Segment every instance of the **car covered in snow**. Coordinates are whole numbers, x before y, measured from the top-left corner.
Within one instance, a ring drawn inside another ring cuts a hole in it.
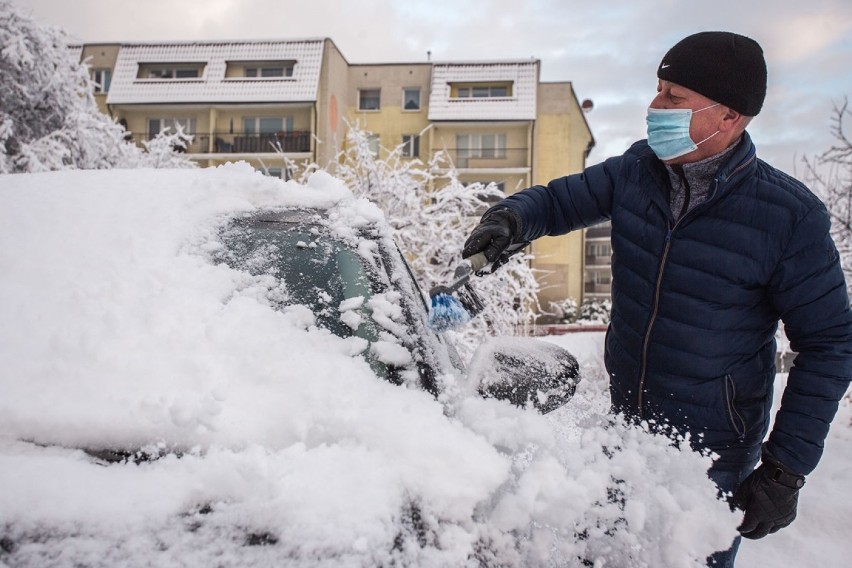
[[[249,214],[232,219],[222,230],[222,248],[212,259],[267,281],[271,291],[269,298],[278,309],[308,309],[312,324],[348,341],[354,352],[361,354],[378,377],[394,384],[423,389],[437,397],[443,393],[442,375],[464,373],[465,366],[452,343],[436,332],[427,317],[430,308],[401,252],[397,250],[384,225],[341,222],[339,210],[297,207]],[[499,345],[494,341],[485,341],[479,350],[470,378],[480,394],[509,400],[520,406],[531,406],[543,411],[551,411],[570,399],[579,378],[579,366],[572,355],[554,344],[515,337],[515,346]]]
[[[606,403],[572,395],[578,387],[577,361],[555,345],[526,338],[495,338],[484,342],[470,361],[463,362],[448,337],[428,326],[429,303],[394,243],[382,213],[368,201],[354,197],[339,180],[319,171],[305,185],[271,179],[240,164],[205,170],[74,171],[0,176],[0,565],[19,566],[279,566],[534,566],[600,559],[696,557],[731,538],[735,525],[710,485],[686,491],[678,480],[686,469],[707,467],[706,457],[677,462],[670,444],[604,417]],[[702,529],[698,545],[690,539],[643,553],[636,551],[686,520]],[[663,491],[666,507],[653,506]]]

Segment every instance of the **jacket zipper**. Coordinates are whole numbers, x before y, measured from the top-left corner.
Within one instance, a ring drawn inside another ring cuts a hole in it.
[[[644,418],[643,413],[643,391],[646,378],[648,349],[650,342],[650,337],[658,312],[659,305],[661,284],[671,244],[672,233],[679,222],[674,227],[670,227],[666,235],[664,250],[661,260],[656,283],[654,298],[654,306],[650,321],[649,321],[643,343],[641,363],[641,369],[638,388],[638,416],[640,420]]]
[[[754,161],[756,156],[752,155],[747,161],[743,163],[735,169],[727,176],[726,181],[731,179],[734,175],[746,167],[752,162]],[[718,179],[716,179],[717,187],[718,190]]]
[[[643,405],[643,393],[646,380],[648,351],[653,327],[658,314],[661,285],[670,248],[673,232],[677,227],[693,211],[689,211],[678,219],[676,223],[670,227],[666,235],[666,239],[655,288],[653,310],[643,341],[640,372],[638,387],[638,416],[640,420],[644,418]],[[730,180],[733,176],[754,161],[755,155],[750,158],[735,169],[727,176],[726,181]],[[719,178],[714,178],[715,187],[713,192],[708,198],[705,203],[712,200],[719,188]]]

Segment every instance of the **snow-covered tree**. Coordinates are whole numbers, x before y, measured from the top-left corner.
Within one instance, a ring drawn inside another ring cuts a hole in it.
[[[192,162],[172,150],[178,133],[168,134],[144,151],[125,140],[125,129],[97,109],[87,66],[78,62],[68,47],[66,34],[60,29],[41,25],[15,7],[10,0],[0,0],[0,173],[32,172],[70,168],[83,169],[100,169],[116,167],[191,167]]]
[[[852,290],[852,141],[844,127],[844,120],[848,120],[852,112],[849,107],[849,102],[846,98],[841,105],[834,108],[831,130],[835,143],[826,151],[814,158],[805,158],[805,180],[824,201],[830,214],[832,225],[831,231],[839,252],[848,285]]]
[[[326,167],[331,173],[344,180],[355,194],[367,197],[383,210],[395,232],[396,239],[424,290],[452,283],[455,269],[462,262],[461,251],[466,238],[477,223],[488,202],[504,196],[494,184],[462,183],[447,155],[439,152],[427,163],[404,156],[403,146],[385,150],[386,156],[380,160],[370,142],[370,135],[356,124],[349,127],[345,147],[337,161]],[[493,274],[480,278],[475,276],[470,283],[486,305],[483,313],[457,332],[461,340],[471,347],[475,346],[485,334],[515,334],[531,324],[535,315],[539,287],[529,263],[531,256],[519,252]]]

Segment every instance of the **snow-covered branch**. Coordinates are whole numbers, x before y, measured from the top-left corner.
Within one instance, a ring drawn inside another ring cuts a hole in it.
[[[832,221],[832,236],[838,249],[848,284],[852,290],[852,144],[844,128],[844,122],[852,113],[849,108],[849,102],[846,98],[841,106],[835,105],[832,120],[831,132],[835,140],[835,144],[816,158],[804,158],[805,168],[804,179],[824,201]]]
[[[489,203],[503,197],[503,193],[493,184],[464,183],[459,180],[456,170],[445,153],[439,151],[427,162],[404,156],[404,146],[381,150],[384,159],[379,159],[368,132],[356,125],[349,125],[345,148],[336,161],[327,167],[332,174],[344,180],[353,192],[376,203],[385,213],[390,225],[394,228],[397,242],[424,290],[451,283],[455,269],[461,261],[461,250],[468,235]],[[521,332],[531,324],[538,308],[537,295],[539,287],[530,264],[531,255],[518,254],[494,274],[472,280],[472,286],[485,302],[485,310],[456,334],[464,345],[473,349],[486,335],[496,334],[505,335]]]

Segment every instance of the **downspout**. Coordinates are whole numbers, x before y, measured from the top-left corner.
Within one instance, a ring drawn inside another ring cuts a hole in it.
[[[527,175],[527,180],[526,187],[531,187],[533,184],[534,163],[533,158],[535,154],[534,149],[535,139],[534,135],[535,123],[535,118],[530,124],[528,128],[528,149],[527,153],[528,155],[529,173]],[[531,269],[533,266],[533,261],[535,257],[535,245],[531,243],[530,245],[531,259],[526,262]]]
[[[314,100],[311,108],[313,128],[310,137],[310,145],[313,164],[319,164],[319,160],[317,152],[317,146],[316,141],[318,137],[318,116],[319,114],[317,106],[319,101]]]
[[[208,141],[208,146],[207,150],[208,154],[212,154],[215,148],[215,133],[217,130],[218,113],[215,107],[211,106],[209,114]],[[208,158],[207,163],[207,167],[212,167],[214,161]]]
[[[535,120],[532,120],[528,128],[528,150],[527,152],[528,156],[529,172],[527,176],[527,180],[526,187],[530,187],[533,185],[534,171],[534,163],[533,158],[535,154],[534,151],[534,139]]]

